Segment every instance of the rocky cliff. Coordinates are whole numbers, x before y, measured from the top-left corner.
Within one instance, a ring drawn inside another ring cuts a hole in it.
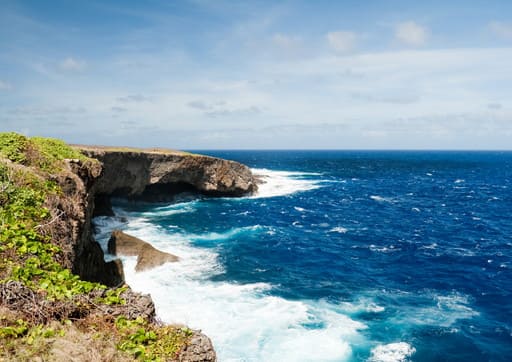
[[[25,359],[26,345],[32,345],[25,337],[38,328],[51,328],[53,321],[75,321],[64,334],[79,333],[84,342],[75,343],[78,349],[94,339],[89,336],[105,333],[111,337],[100,344],[88,346],[103,356],[100,360],[111,360],[120,353],[135,353],[140,351],[130,338],[135,331],[146,330],[150,340],[144,342],[149,354],[176,356],[180,361],[216,361],[215,352],[208,338],[199,332],[155,323],[154,306],[150,297],[134,293],[128,288],[106,288],[86,281],[100,282],[109,286],[117,286],[123,282],[122,265],[115,262],[105,263],[102,249],[93,239],[91,221],[99,199],[109,200],[110,196],[133,197],[167,199],[182,191],[192,191],[214,196],[239,196],[256,191],[256,182],[248,168],[236,162],[179,152],[148,150],[125,150],[80,146],[73,149],[58,140],[38,138],[30,139],[14,133],[0,133],[0,278],[0,331],[10,331],[0,335],[0,342],[9,344],[10,348],[0,353],[0,359]],[[53,355],[61,352],[57,347],[63,339],[42,340],[40,349],[31,349],[29,353],[44,354],[50,360],[60,360]],[[77,152],[77,148],[84,154],[90,159]],[[167,346],[161,351],[157,348]]]
[[[66,159],[64,168],[60,172],[50,176],[60,187],[62,192],[47,200],[46,205],[53,217],[52,222],[42,226],[42,230],[53,238],[63,251],[63,259],[60,264],[71,270],[85,280],[99,282],[109,286],[121,285],[124,281],[122,266],[119,261],[105,262],[103,252],[97,242],[93,239],[91,221],[93,213],[94,199],[93,187],[102,174],[103,169],[100,163],[83,161],[79,159]]]
[[[93,191],[98,197],[98,203],[102,203],[102,196],[119,196],[131,198],[140,198],[151,201],[165,201],[172,200],[175,195],[184,191],[190,191],[212,196],[240,196],[254,192],[257,188],[256,182],[249,168],[237,162],[206,156],[177,151],[161,150],[125,149],[106,148],[86,146],[75,146],[86,156],[100,160],[104,167],[104,173],[95,185]]]

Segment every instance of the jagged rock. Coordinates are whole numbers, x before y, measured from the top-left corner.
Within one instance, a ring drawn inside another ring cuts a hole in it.
[[[123,304],[115,304],[108,306],[103,306],[101,312],[114,317],[123,316],[129,319],[134,319],[141,317],[150,321],[154,321],[156,313],[155,310],[155,306],[150,295],[138,293],[128,288],[119,296],[127,302]],[[108,291],[104,291],[104,297]]]
[[[199,331],[195,331],[189,343],[179,355],[178,361],[183,362],[216,362],[216,354],[211,341],[207,336],[203,334]]]
[[[140,253],[138,256],[137,263],[135,269],[137,271],[142,271],[150,269],[164,264],[170,262],[175,262],[179,260],[179,258],[172,254],[161,251],[148,244],[142,248]]]
[[[142,271],[156,267],[168,262],[175,262],[180,259],[175,255],[158,250],[148,243],[140,239],[122,232],[122,231],[114,229],[108,242],[108,250],[110,254],[117,255],[138,256],[137,262],[135,270],[138,271]]]

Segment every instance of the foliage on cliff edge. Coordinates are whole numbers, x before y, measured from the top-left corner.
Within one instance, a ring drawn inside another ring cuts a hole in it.
[[[62,244],[44,230],[65,214],[52,209],[51,198],[62,197],[62,190],[55,177],[66,169],[66,159],[73,159],[85,165],[98,161],[90,159],[58,140],[38,137],[30,138],[14,133],[0,133],[0,342],[4,347],[0,353],[0,360],[26,360],[37,356],[47,360],[66,360],[70,348],[83,354],[83,360],[130,360],[136,358],[143,360],[172,360],[189,340],[192,332],[185,328],[158,325],[148,316],[128,317],[124,315],[126,304],[132,302],[126,288],[108,289],[103,285],[82,280],[62,265]]]

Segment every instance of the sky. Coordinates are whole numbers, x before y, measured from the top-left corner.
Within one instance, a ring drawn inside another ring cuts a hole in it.
[[[24,1],[2,0],[0,4],[0,131],[16,131],[24,134],[62,138],[70,143],[201,149],[512,149],[512,0],[419,1],[392,0],[286,1],[164,0],[82,1]]]

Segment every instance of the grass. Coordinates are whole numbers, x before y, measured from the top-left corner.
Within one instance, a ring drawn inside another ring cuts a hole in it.
[[[97,161],[86,157],[77,150],[56,139],[36,137],[30,138],[14,133],[0,133],[0,286],[2,294],[0,301],[0,344],[4,347],[0,353],[0,360],[29,360],[36,356],[48,360],[59,360],[59,353],[66,357],[64,349],[72,346],[83,353],[83,361],[90,360],[91,356],[96,356],[95,360],[167,360],[176,356],[190,338],[190,331],[172,326],[160,326],[150,321],[139,318],[132,321],[122,316],[115,320],[109,315],[102,312],[108,306],[127,304],[122,295],[126,288],[107,289],[104,285],[82,280],[60,264],[62,253],[59,241],[52,238],[52,234],[44,232],[45,226],[51,224],[56,211],[47,200],[65,197],[55,179],[65,168],[65,159],[79,159],[85,164]]]
[[[13,132],[0,133],[0,155],[16,163],[26,166],[34,167],[35,169],[52,173],[62,170],[64,164],[63,160],[68,159],[78,159],[82,161],[98,162],[84,156],[80,151],[69,146],[60,140],[51,138],[35,137],[29,138]]]

